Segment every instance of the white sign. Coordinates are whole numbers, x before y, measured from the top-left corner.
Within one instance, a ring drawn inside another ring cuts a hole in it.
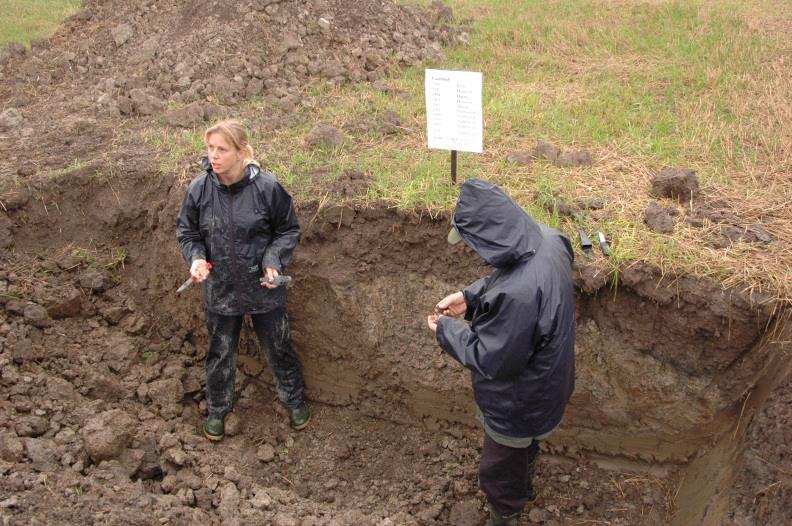
[[[482,74],[478,72],[454,71],[426,69],[425,74],[425,89],[427,121],[428,148],[441,149],[481,153],[483,149]]]

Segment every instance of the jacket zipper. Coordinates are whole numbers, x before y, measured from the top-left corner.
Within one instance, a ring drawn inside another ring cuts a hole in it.
[[[238,267],[236,249],[236,238],[234,212],[234,193],[229,186],[229,214],[230,240],[230,251],[232,270],[232,276],[235,295],[237,299],[240,311],[244,314],[245,309],[242,300],[242,296],[240,288]]]

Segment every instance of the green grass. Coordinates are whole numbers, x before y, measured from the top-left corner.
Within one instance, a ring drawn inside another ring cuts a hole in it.
[[[16,42],[29,46],[31,40],[37,38],[45,38],[50,36],[63,19],[76,12],[81,4],[81,0],[0,0],[0,48],[12,42]]]
[[[448,49],[446,61],[426,66],[484,72],[485,154],[464,154],[465,177],[481,174],[490,177],[509,169],[500,165],[499,155],[509,149],[531,147],[536,140],[549,140],[564,148],[605,149],[635,160],[652,169],[668,166],[694,166],[702,179],[731,183],[728,173],[749,171],[776,163],[792,131],[791,123],[772,118],[772,107],[760,104],[772,73],[765,66],[791,49],[782,39],[756,34],[744,21],[751,14],[743,3],[682,1],[641,4],[569,0],[546,1],[480,0],[449,0],[458,17],[476,20],[470,46]],[[341,155],[354,155],[360,166],[377,166],[377,159],[392,157],[381,150],[410,148],[397,170],[379,165],[378,180],[393,177],[395,185],[404,183],[399,174],[410,173],[422,179],[447,179],[447,162],[426,163],[432,154],[426,150],[422,67],[412,68],[389,83],[408,92],[407,101],[372,92],[367,86],[355,86],[323,94],[322,112],[309,111],[311,118],[346,126],[358,115],[375,115],[389,109],[397,112],[416,130],[412,141],[386,140],[363,147],[370,138],[360,134]],[[307,129],[297,129],[281,140],[292,152]],[[416,185],[407,184],[400,202],[407,207],[418,203],[411,195]],[[426,204],[437,205],[435,197],[429,194]]]
[[[458,19],[473,21],[470,45],[447,49],[444,61],[409,69],[388,80],[388,84],[407,93],[406,99],[382,95],[365,85],[315,92],[321,111],[306,110],[305,127],[283,131],[272,140],[274,152],[286,152],[297,148],[312,122],[323,121],[351,130],[360,115],[396,111],[412,133],[396,137],[379,137],[353,132],[345,147],[323,160],[312,157],[313,163],[326,163],[328,174],[337,174],[350,165],[369,173],[376,179],[366,198],[384,200],[400,207],[449,211],[453,206],[457,190],[449,185],[449,153],[427,150],[423,88],[425,67],[479,71],[484,75],[485,150],[481,155],[460,153],[459,178],[483,177],[499,184],[539,220],[573,234],[580,228],[605,231],[611,239],[612,255],[608,262],[614,269],[640,259],[664,268],[727,281],[740,279],[790,297],[789,266],[784,264],[783,247],[787,221],[783,214],[763,214],[764,209],[782,210],[791,195],[783,179],[792,171],[792,85],[789,81],[789,58],[792,52],[788,30],[792,1],[674,1],[660,2],[578,1],[448,0]],[[780,238],[769,250],[743,244],[723,252],[708,250],[701,231],[680,225],[674,235],[654,234],[643,223],[643,212],[651,198],[647,193],[649,173],[667,167],[694,168],[703,186],[733,204],[735,213],[747,202],[753,203],[745,221],[763,220]],[[552,142],[564,149],[588,149],[594,154],[594,167],[569,169],[539,161],[526,168],[503,161],[508,151],[531,148],[539,140]],[[557,198],[570,203],[582,198],[600,198],[607,203],[605,214],[587,213],[576,220],[559,217],[554,207]],[[773,25],[781,31],[762,30]]]
[[[737,140],[747,131],[720,117],[730,114],[730,108],[752,111],[742,100],[760,86],[767,57],[782,56],[784,42],[760,37],[748,29],[744,21],[742,3],[720,2],[706,8],[703,2],[671,2],[643,4],[596,2],[592,1],[519,2],[505,1],[480,2],[459,0],[450,2],[459,12],[473,15],[482,4],[489,4],[487,19],[478,24],[471,47],[451,51],[446,67],[484,71],[489,97],[484,109],[497,134],[504,121],[517,122],[520,136],[547,138],[563,144],[611,146],[656,164],[675,165],[705,160],[721,171],[740,165],[743,159],[753,160],[762,157],[757,145]],[[744,127],[756,126],[757,118],[744,119]],[[717,134],[703,133],[716,124]],[[723,142],[739,146],[732,149],[723,148]]]
[[[792,242],[786,238],[790,216],[783,212],[791,197],[787,177],[792,171],[792,85],[790,75],[792,0],[677,0],[642,2],[615,0],[446,0],[458,19],[470,22],[469,45],[447,48],[444,60],[394,73],[385,83],[406,95],[399,97],[374,90],[369,84],[330,87],[315,84],[287,127],[270,129],[257,117],[273,110],[260,100],[249,101],[233,111],[249,124],[259,157],[299,198],[325,198],[330,184],[349,169],[367,173],[373,182],[359,199],[384,201],[390,206],[427,209],[439,213],[452,210],[458,189],[450,184],[450,152],[429,150],[425,141],[424,68],[482,71],[484,78],[484,153],[459,153],[459,180],[478,176],[500,184],[537,219],[573,234],[580,228],[606,231],[612,241],[614,271],[627,262],[643,259],[660,267],[728,280],[737,276],[753,285],[763,283],[792,296],[790,268],[782,247]],[[680,225],[672,236],[649,232],[641,217],[650,199],[647,193],[649,174],[663,167],[695,168],[703,186],[736,209],[749,202],[748,221],[760,220],[778,235],[778,242],[765,249],[743,245],[720,251],[707,250],[700,231]],[[187,160],[196,158],[202,150],[201,131],[173,131],[153,122],[143,138],[160,156],[162,172],[191,176]],[[588,149],[595,165],[583,168],[564,168],[542,161],[521,167],[504,161],[509,151],[530,149],[541,139],[565,149]],[[309,149],[304,138],[316,122],[330,123],[344,130],[347,141],[338,149]],[[51,25],[78,2],[0,2],[1,7],[35,6],[27,17],[48,19]],[[587,212],[576,220],[557,216],[556,199],[571,203],[580,198],[600,198],[607,203],[603,213]],[[376,126],[386,111],[398,113],[406,132],[394,135],[380,135]],[[398,0],[403,4],[429,6],[429,0]],[[44,5],[52,8],[47,16],[41,15]],[[11,30],[1,26],[7,42]]]
[[[186,160],[197,157],[204,147],[203,140],[203,130],[192,129],[174,130],[166,127],[154,126],[144,130],[142,134],[143,141],[158,152],[159,166],[160,171],[165,174],[176,174],[182,179],[191,177],[185,164]]]
[[[89,159],[76,159],[71,161],[68,166],[59,169],[55,169],[45,172],[48,177],[55,179],[71,175],[76,171],[91,165],[93,161]],[[102,177],[103,173],[96,173],[94,177]]]

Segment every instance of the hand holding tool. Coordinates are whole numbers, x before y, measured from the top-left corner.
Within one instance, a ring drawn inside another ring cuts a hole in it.
[[[278,275],[273,278],[261,277],[259,282],[263,284],[268,283],[273,284],[276,286],[282,286],[290,284],[292,280],[291,276],[282,275]]]
[[[176,290],[177,294],[181,293],[191,286],[195,280],[191,275],[187,280],[180,285]],[[207,271],[212,269],[212,264],[207,262],[206,267]]]

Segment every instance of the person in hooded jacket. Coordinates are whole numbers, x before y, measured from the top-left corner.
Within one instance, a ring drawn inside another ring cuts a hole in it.
[[[470,370],[478,417],[485,431],[479,470],[479,483],[489,502],[490,516],[488,525],[518,525],[520,515],[526,504],[535,498],[533,478],[540,442],[558,427],[574,387],[575,302],[572,276],[573,250],[569,239],[556,230],[538,223],[495,185],[479,179],[470,179],[462,184],[448,239],[451,244],[463,241],[495,269],[491,274],[441,300],[426,321],[442,349]]]
[[[311,415],[304,397],[304,383],[298,358],[291,345],[286,305],[286,287],[274,282],[291,260],[293,251],[300,237],[300,230],[291,197],[271,173],[262,170],[254,159],[246,130],[238,121],[226,120],[209,127],[203,136],[208,155],[202,159],[203,173],[190,182],[177,221],[177,239],[194,281],[202,282],[209,346],[206,362],[206,396],[208,417],[203,427],[204,435],[213,442],[224,438],[224,419],[233,406],[237,348],[244,317],[248,313],[274,375],[278,397],[288,410],[291,427],[304,429]]]

